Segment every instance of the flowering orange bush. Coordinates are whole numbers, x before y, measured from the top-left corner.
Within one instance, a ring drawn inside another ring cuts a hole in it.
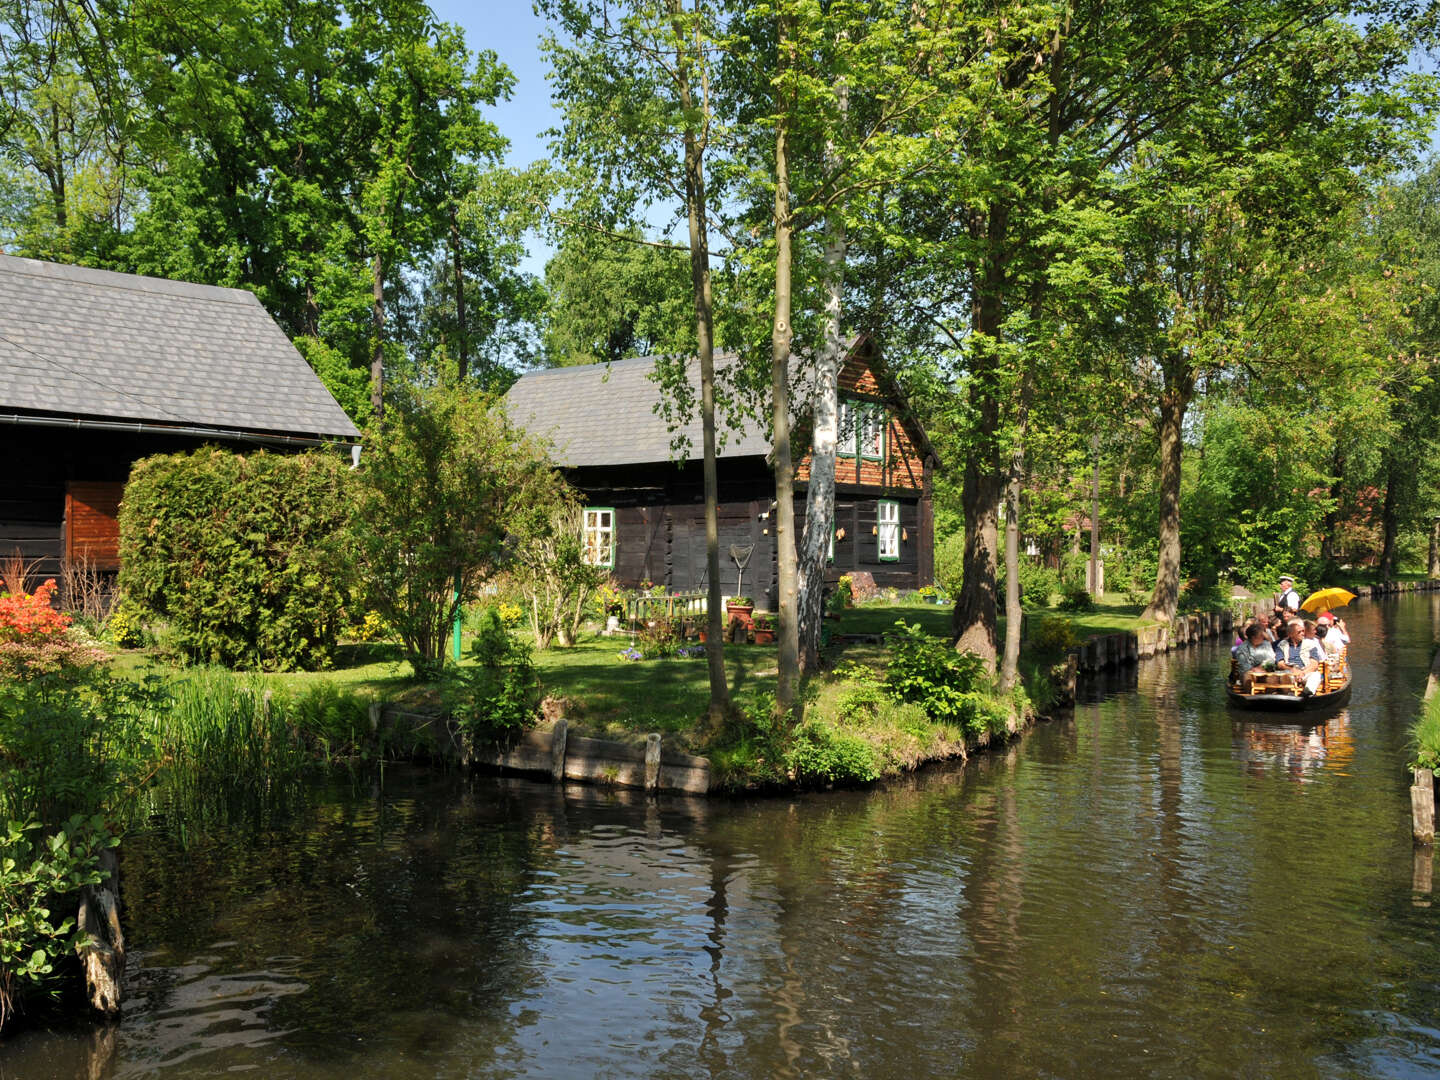
[[[75,638],[70,634],[71,616],[52,607],[52,598],[57,586],[55,579],[49,579],[31,595],[22,592],[0,596],[0,677],[24,678],[90,667],[104,660],[104,653],[89,642]]]

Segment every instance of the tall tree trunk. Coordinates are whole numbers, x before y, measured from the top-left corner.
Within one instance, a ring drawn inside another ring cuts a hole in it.
[[[1193,383],[1188,367],[1180,362],[1185,374],[1169,379],[1160,399],[1160,490],[1159,559],[1155,586],[1150,603],[1142,614],[1142,619],[1169,622],[1174,619],[1178,606],[1181,558],[1180,512],[1183,423]]]
[[[1332,482],[1330,488],[1331,505],[1324,516],[1320,553],[1321,560],[1326,576],[1333,576],[1338,568],[1338,562],[1334,539],[1334,535],[1339,523],[1339,510],[1342,493],[1342,482],[1344,467],[1344,455],[1338,441],[1332,459]]]
[[[465,307],[465,298],[461,240],[458,225],[456,208],[453,199],[449,208],[450,226],[450,236],[455,294],[456,298],[457,373],[459,380],[463,382],[467,378],[469,364],[467,323]]]
[[[712,730],[717,730],[731,711],[723,649],[724,619],[718,533],[718,482],[716,448],[713,322],[713,303],[706,220],[706,191],[703,156],[704,148],[694,125],[689,125],[684,133],[685,183],[693,299],[696,318],[697,349],[701,376],[701,401],[704,511],[707,577],[707,662],[710,694],[707,719]],[[677,33],[676,62],[681,102],[687,116],[694,114],[695,102],[690,76],[690,59],[685,52],[686,35]],[[669,0],[669,11],[677,23],[682,10],[680,0]],[[700,103],[708,114],[708,99]]]
[[[791,316],[792,294],[792,224],[789,187],[787,103],[782,103],[777,122],[776,138],[774,215],[776,247],[774,311],[771,366],[773,449],[777,514],[775,542],[777,550],[779,608],[778,629],[779,647],[776,706],[781,716],[789,716],[792,708],[798,708],[799,642],[797,619],[797,568],[796,563],[793,468],[791,457],[788,372],[792,335]],[[791,28],[788,18],[781,17],[779,46],[782,66],[786,60]]]
[[[1440,580],[1440,516],[1432,520],[1429,543],[1427,575],[1430,580]]]
[[[1098,598],[1100,594],[1099,492],[1100,486],[1100,467],[1099,440],[1097,436],[1092,439],[1092,452],[1094,456],[1092,479],[1092,489],[1090,543],[1089,576],[1087,591]]]
[[[384,336],[385,328],[383,260],[377,251],[372,258],[372,298],[373,346],[371,364],[371,401],[373,414],[378,420],[383,414],[384,384]]]
[[[1005,560],[1007,578],[1005,603],[1007,622],[999,689],[1009,691],[1017,682],[1023,615],[1019,576],[1019,516],[1025,464],[1025,448],[1031,392],[1031,376],[1028,364],[1023,374],[1017,430],[1011,455],[1006,495]]]
[[[1398,531],[1398,490],[1400,479],[1394,461],[1387,466],[1386,477],[1386,486],[1381,515],[1382,533],[1382,547],[1378,569],[1379,580],[1383,582],[1393,580],[1395,572],[1396,546]]]
[[[988,254],[978,270],[979,282],[972,310],[975,347],[971,355],[971,403],[977,428],[966,457],[961,498],[965,538],[961,589],[951,618],[955,649],[977,655],[992,673],[997,661],[997,579],[998,512],[1007,473],[999,454],[1001,415],[999,400],[1001,371],[995,346],[999,343],[1005,281],[1005,247],[1009,207],[997,202],[983,218]]]
[[[798,624],[800,673],[807,673],[818,667],[822,625],[826,559],[833,537],[834,524],[836,456],[838,436],[838,378],[845,351],[841,325],[845,266],[848,244],[843,208],[837,207],[825,218],[823,340],[815,370],[816,382],[812,424],[812,439],[804,529],[798,553]],[[839,172],[840,162],[833,139],[826,146],[826,172],[832,177]],[[848,96],[843,79],[836,84],[841,124],[848,115]]]

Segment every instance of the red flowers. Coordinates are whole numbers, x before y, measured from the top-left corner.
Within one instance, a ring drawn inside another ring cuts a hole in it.
[[[0,641],[27,641],[36,642],[61,637],[72,622],[70,615],[53,609],[51,599],[57,587],[55,579],[49,579],[32,594],[19,594],[0,596]]]

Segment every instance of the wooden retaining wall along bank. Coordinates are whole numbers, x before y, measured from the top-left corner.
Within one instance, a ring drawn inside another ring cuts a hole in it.
[[[554,783],[579,782],[658,792],[704,795],[711,791],[711,767],[709,759],[664,748],[659,733],[649,734],[643,743],[598,739],[571,734],[566,719],[555,719],[553,726],[525,732],[512,747],[502,750],[470,746],[447,717],[386,706],[372,711],[372,725],[407,729],[425,739],[444,760],[511,773],[549,777]],[[1235,615],[1226,612],[1181,616],[1172,623],[1093,637],[1074,650],[1054,672],[1058,697],[1052,704],[1061,708],[1074,704],[1079,676],[1116,668],[1231,632],[1235,624]],[[1361,597],[1440,589],[1440,580],[1355,587],[1352,591]],[[968,738],[959,758],[990,747],[992,742],[1005,743],[1023,729],[1014,719],[1003,734],[984,733]],[[1269,601],[1259,600],[1241,606],[1241,622],[1268,608]]]
[[[1435,776],[1431,769],[1415,768],[1413,772],[1413,784],[1410,791],[1412,808],[1412,832],[1415,844],[1427,846],[1433,845],[1435,834]],[[1436,648],[1423,697],[1423,703],[1428,703],[1440,690],[1440,648]]]

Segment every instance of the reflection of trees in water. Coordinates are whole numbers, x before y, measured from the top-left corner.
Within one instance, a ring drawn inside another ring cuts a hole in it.
[[[466,781],[436,774],[432,793],[410,789],[393,795],[377,782],[370,798],[354,798],[347,784],[314,793],[311,806],[282,825],[268,814],[196,837],[179,825],[128,839],[123,851],[122,880],[129,937],[145,968],[133,982],[140,1022],[127,1021],[127,1036],[149,1038],[148,1054],[164,1054],[177,1037],[212,1050],[227,1046],[227,1032],[258,1024],[266,1032],[288,1032],[285,1044],[319,1060],[357,1053],[379,1028],[405,1028],[404,1014],[415,1014],[411,1033],[442,1045],[457,1029],[442,1018],[492,1010],[524,988],[525,919],[516,905],[543,845],[543,823],[502,789],[475,796],[475,786],[496,784],[481,777]],[[235,990],[234,1014],[210,1023],[186,1003],[212,977]],[[279,967],[293,980],[274,992],[239,993],[239,983]],[[186,971],[192,956],[207,950],[216,953],[206,971]]]

